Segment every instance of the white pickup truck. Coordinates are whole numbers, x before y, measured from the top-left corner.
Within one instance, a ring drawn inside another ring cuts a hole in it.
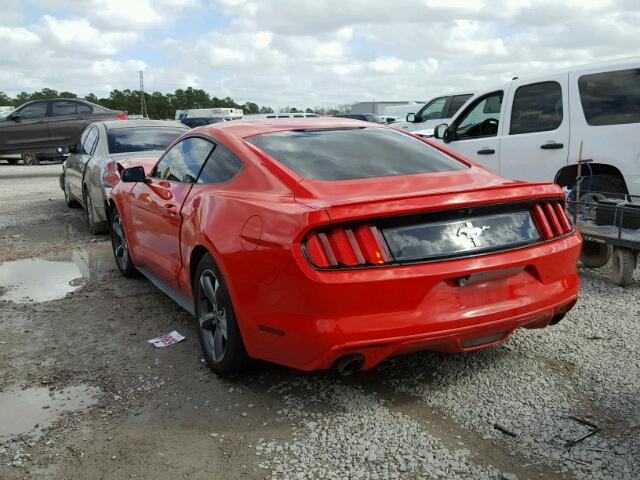
[[[389,124],[393,127],[413,132],[420,131],[422,135],[430,137],[432,129],[437,125],[451,118],[473,95],[472,93],[460,93],[436,97],[429,101],[416,111],[407,113],[404,120]],[[384,112],[391,114],[388,109]]]

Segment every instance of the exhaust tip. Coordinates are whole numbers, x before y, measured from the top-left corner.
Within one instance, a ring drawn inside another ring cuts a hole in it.
[[[334,363],[333,367],[337,370],[340,375],[345,376],[353,375],[362,369],[365,361],[365,357],[359,353],[349,354],[338,358]]]

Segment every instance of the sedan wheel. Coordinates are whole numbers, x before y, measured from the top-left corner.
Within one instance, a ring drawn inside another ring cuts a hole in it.
[[[194,279],[195,315],[198,322],[198,332],[203,353],[209,367],[219,375],[228,377],[237,375],[245,368],[249,361],[236,320],[232,303],[224,280],[219,269],[210,254],[205,254],[199,263]]]

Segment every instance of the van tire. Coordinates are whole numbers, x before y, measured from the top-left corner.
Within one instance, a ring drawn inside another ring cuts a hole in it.
[[[586,268],[598,268],[606,265],[610,257],[609,247],[603,243],[586,240],[583,243],[580,255],[580,261]]]

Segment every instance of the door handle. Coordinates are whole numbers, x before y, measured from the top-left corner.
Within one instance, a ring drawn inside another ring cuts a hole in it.
[[[548,142],[548,143],[543,144],[539,147],[542,149],[562,149],[564,145],[563,144],[563,143],[552,142]]]
[[[495,153],[495,150],[493,149],[488,148],[484,148],[477,151],[478,156],[479,155],[490,155]]]

